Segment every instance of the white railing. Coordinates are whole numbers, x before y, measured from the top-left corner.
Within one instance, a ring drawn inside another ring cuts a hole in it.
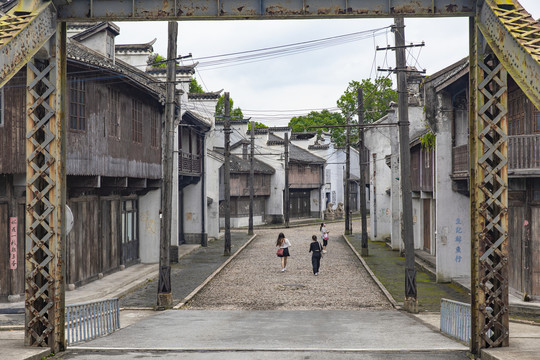
[[[471,308],[470,304],[455,301],[442,298],[441,300],[440,323],[440,328],[443,333],[469,344],[470,342],[471,316]]]
[[[120,328],[119,309],[119,303],[117,298],[78,304],[67,305],[65,310],[66,324],[66,340],[68,345],[72,345],[97,338],[111,333]]]

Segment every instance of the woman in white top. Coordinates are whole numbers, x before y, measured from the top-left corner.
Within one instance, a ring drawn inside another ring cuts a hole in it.
[[[323,253],[326,253],[326,249],[328,242],[329,235],[329,231],[328,231],[325,223],[321,223],[320,228],[321,233],[321,237],[323,241]]]
[[[281,262],[282,268],[281,272],[285,272],[287,263],[287,258],[290,256],[288,247],[292,245],[291,244],[287,238],[286,239],[284,235],[285,234],[281,233],[278,236],[277,243],[276,241],[276,246],[282,249],[283,249],[283,253],[277,256],[281,257]]]

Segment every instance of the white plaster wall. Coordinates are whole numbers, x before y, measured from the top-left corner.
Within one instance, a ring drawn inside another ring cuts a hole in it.
[[[219,170],[223,163],[222,159],[219,159],[213,155],[207,155],[205,160],[206,182],[206,194],[208,198],[212,199],[211,205],[207,205],[207,217],[206,226],[208,237],[218,239],[220,231],[219,230],[220,225],[219,222]]]
[[[201,225],[203,213],[204,210],[201,206],[201,193],[202,181],[197,182],[199,183],[186,186],[183,191],[183,204],[184,208],[183,221],[184,221],[183,226],[184,233],[201,233]]]
[[[412,213],[413,229],[414,249],[423,249],[423,218],[422,220],[423,212],[422,199],[416,196],[413,196],[412,201]]]
[[[133,66],[138,68],[140,70],[144,70],[147,65],[148,58],[151,54],[150,53],[134,52],[128,52],[130,53],[122,52],[116,52],[115,55],[116,59],[119,59]]]
[[[159,263],[160,239],[160,217],[159,215],[161,203],[161,189],[150,191],[145,195],[140,196],[138,201],[139,211],[138,215],[139,219],[139,235],[140,239],[139,244],[139,255],[142,263]]]
[[[371,240],[383,240],[391,235],[392,214],[391,207],[390,196],[386,191],[391,188],[391,171],[386,164],[385,160],[385,156],[391,153],[391,136],[389,127],[383,127],[379,128],[369,128],[365,130],[365,145],[370,151],[370,218],[370,236]],[[387,123],[392,119],[387,115],[376,123]],[[374,162],[373,154],[376,157]]]
[[[102,31],[82,41],[81,43],[85,46],[93,50],[98,52],[104,56],[106,56],[106,41],[107,31]]]
[[[435,146],[436,158],[435,186],[436,208],[436,267],[437,281],[449,281],[453,279],[470,279],[470,264],[471,260],[470,247],[470,199],[452,190],[452,181],[450,177],[452,170],[452,154],[451,121],[449,112],[442,112],[438,118],[438,132],[436,136]],[[450,105],[448,99],[441,99],[441,103],[446,100],[446,106]]]

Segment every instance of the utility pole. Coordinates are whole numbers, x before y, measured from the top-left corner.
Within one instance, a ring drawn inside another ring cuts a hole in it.
[[[363,91],[359,87],[357,92],[358,108],[359,141],[359,159],[360,181],[360,197],[361,219],[362,234],[361,237],[361,256],[369,256],[368,247],[367,220],[367,212],[365,188],[365,162],[370,160],[364,158],[364,130],[362,126],[364,123],[363,110],[364,112],[363,95]]]
[[[404,308],[409,312],[414,313],[418,313],[418,308],[415,261],[412,215],[412,204],[410,170],[409,126],[408,111],[408,91],[406,74],[406,70],[404,19],[403,17],[396,17],[395,22],[396,68],[398,83],[398,97],[399,115],[398,119],[400,154],[403,219],[402,230],[405,247],[405,293]]]
[[[285,227],[289,229],[289,216],[290,209],[289,186],[289,149],[289,143],[288,132],[286,132],[284,137],[285,157],[285,181],[284,200],[285,204],[284,209]]]
[[[167,76],[166,93],[165,124],[163,139],[163,186],[161,200],[162,218],[161,222],[160,243],[160,261],[157,306],[163,308],[172,306],[172,297],[170,275],[170,260],[169,249],[171,242],[172,206],[173,174],[173,148],[175,101],[176,73],[177,40],[178,30],[178,23],[171,20],[168,24]]]
[[[255,126],[255,121],[250,122],[251,127],[250,132],[251,147],[250,152],[250,172],[249,181],[250,197],[249,212],[249,216],[248,235],[253,235],[254,231],[253,230],[253,212],[254,190],[254,144],[255,134],[254,130]]]
[[[230,222],[230,132],[231,134],[230,125],[230,106],[229,93],[225,91],[224,98],[224,104],[225,108],[224,119],[224,165],[225,209],[225,233],[224,256],[231,256],[231,245]]]
[[[349,203],[350,203],[349,199],[350,193],[349,189],[350,177],[350,137],[349,116],[347,116],[346,119],[346,164],[345,185],[345,195],[344,204],[345,210],[344,208],[345,214],[345,236],[350,234],[349,218],[350,216],[349,212],[350,208]]]

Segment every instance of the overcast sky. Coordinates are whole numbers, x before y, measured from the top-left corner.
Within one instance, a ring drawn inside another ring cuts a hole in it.
[[[311,110],[336,109],[336,102],[346,89],[349,81],[389,75],[383,72],[377,72],[376,68],[395,67],[395,55],[393,51],[376,51],[376,46],[383,47],[393,44],[394,35],[388,30],[379,31],[376,36],[369,34],[356,41],[330,46],[338,41],[331,41],[325,46],[314,50],[243,64],[231,63],[213,68],[201,65],[209,60],[202,60],[195,77],[206,91],[224,90],[229,92],[235,107],[241,107],[245,116],[272,126],[285,126],[293,115],[307,114]],[[387,27],[393,24],[393,19],[338,19],[332,20],[208,21],[180,21],[179,26],[178,51],[180,55],[192,54],[194,59],[211,56],[258,49],[319,39]],[[426,70],[429,75],[459,60],[468,55],[468,18],[443,18],[429,19],[405,18],[406,43],[425,43],[425,47],[410,48],[407,61],[408,65]],[[116,39],[117,44],[145,43],[157,38],[153,51],[165,56],[167,52],[167,22],[149,22],[129,23],[119,23],[121,33]],[[540,0],[519,0],[535,19],[540,18]],[[184,64],[191,64],[193,60],[185,59]]]

